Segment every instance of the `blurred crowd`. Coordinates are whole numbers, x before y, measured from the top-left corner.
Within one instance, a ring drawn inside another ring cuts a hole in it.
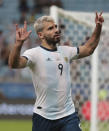
[[[0,29],[0,81],[8,80],[12,79],[13,82],[13,78],[17,80],[18,82],[19,78],[24,77],[28,78],[27,75],[28,77],[27,71],[23,70],[25,71],[20,70],[22,71],[13,70],[9,69],[8,64],[8,59],[10,50],[15,42],[15,24],[18,23],[20,27],[21,26],[22,26],[25,20],[27,21],[29,26],[33,25],[34,22],[37,17],[37,16],[42,15],[49,14],[49,8],[51,5],[55,5],[59,7],[63,7],[62,6],[61,0],[36,0],[30,1],[33,3],[31,7],[28,0],[19,0],[18,2],[17,9],[19,13],[19,19],[12,19],[8,26],[6,25],[6,30],[5,30],[1,28]],[[27,49],[31,48],[40,44],[40,42],[35,33],[34,34],[36,35],[31,35],[31,37],[26,41],[25,42],[21,52],[22,53]],[[4,0],[0,0],[0,8],[3,8],[4,6]],[[8,33],[5,33],[6,31],[7,30]],[[24,76],[21,76],[22,75]]]
[[[30,23],[34,22],[34,21],[36,14],[42,14],[40,13],[44,14],[49,12],[49,8],[51,5],[55,5],[59,7],[62,7],[62,4],[60,0],[33,0],[33,4],[32,7],[30,7],[27,1],[28,0],[19,0],[19,6],[18,6],[20,14],[21,14],[19,22],[20,24],[24,24],[23,23],[25,19],[27,20],[28,18],[28,22]],[[28,14],[30,14],[29,18],[26,17],[28,17]]]
[[[3,81],[7,79],[7,81],[11,79],[13,82],[13,79],[15,79],[14,81],[18,81],[19,79],[24,78],[22,81],[26,78],[26,79],[31,78],[29,74],[26,69],[20,70],[13,70],[9,69],[8,64],[8,58],[10,50],[15,42],[15,24],[18,23],[21,27],[26,19],[29,27],[31,27],[36,19],[41,15],[49,14],[49,8],[51,5],[55,5],[62,8],[63,7],[62,2],[62,0],[31,0],[32,3],[34,3],[30,5],[29,0],[18,0],[18,4],[16,10],[18,10],[19,14],[19,19],[12,19],[10,24],[6,25],[6,27],[4,31],[0,26],[0,81]],[[22,53],[26,50],[33,47],[38,46],[40,43],[40,41],[34,31],[33,32],[30,38],[26,41],[25,42],[21,52]],[[66,39],[68,34],[72,32],[66,32],[65,36],[64,38],[62,34],[62,39],[61,43],[64,45],[68,45],[72,46],[72,41],[74,46],[75,44],[77,47],[77,43],[73,43],[75,42],[68,35],[68,39]],[[108,50],[107,53],[103,50],[99,51],[101,52],[105,52],[100,55],[100,59],[104,59],[101,61],[105,67],[108,67],[109,63],[107,57],[105,56],[108,56]],[[68,20],[66,25],[63,21],[59,21],[59,23],[61,30],[61,31],[63,35],[67,27],[67,30],[71,28],[69,24],[69,28],[68,26]],[[76,73],[73,72],[74,75],[75,73],[75,82],[79,76],[80,79],[82,75],[82,71],[85,71],[83,70],[82,69],[80,74],[80,69],[78,69],[78,71],[75,68],[76,72],[75,70]],[[107,46],[108,46],[109,48],[109,44],[107,45],[105,44],[108,43],[108,35],[106,36],[105,34],[103,35],[107,37],[102,37],[102,39],[104,38],[103,42],[104,41],[106,40],[106,42],[107,43],[101,45],[106,46],[105,48],[103,47],[102,49],[108,49]],[[5,4],[4,4],[6,0],[0,0],[0,8],[3,8]],[[83,41],[82,45],[89,39],[89,35],[85,34],[87,35],[84,42]],[[73,61],[73,67],[72,68],[74,69],[74,64],[75,66],[77,68],[79,68],[77,65],[80,65],[78,63],[78,61],[76,65]],[[101,67],[103,73],[102,73],[103,75],[99,75],[102,76],[104,76],[104,74],[104,73],[106,74],[106,70],[102,68]],[[90,67],[90,63],[86,62],[88,63],[86,64],[88,68]],[[109,80],[108,75],[109,74],[105,75],[108,78]],[[84,75],[82,78],[82,82],[83,80],[83,79]],[[86,59],[85,59],[86,61],[88,60]],[[1,21],[1,16],[0,19]],[[5,32],[7,31],[8,33]],[[87,71],[86,68],[85,70]],[[104,60],[105,58],[105,62]],[[107,65],[106,63],[107,61]]]
[[[8,66],[8,59],[10,51],[10,50],[15,42],[15,24],[18,23],[20,27],[21,26],[23,25],[25,20],[28,22],[28,25],[30,29],[34,22],[39,16],[47,14],[48,16],[49,12],[49,8],[51,5],[55,5],[59,7],[63,8],[62,2],[61,1],[63,0],[31,0],[33,4],[30,7],[29,0],[18,0],[17,11],[18,9],[19,14],[19,18],[17,19],[11,19],[11,23],[9,23],[6,26],[5,31],[4,29],[0,27],[0,83],[10,82],[24,82],[26,83],[31,82],[31,78],[30,74],[26,68],[22,70],[22,69],[17,70],[15,69],[10,69]],[[91,67],[90,58],[86,58],[82,60],[73,61],[71,64],[71,71],[72,85],[75,89],[71,93],[76,97],[74,98],[76,107],[82,106],[83,102],[89,99],[90,95],[90,92],[89,83],[91,83],[91,79],[90,74]],[[99,57],[101,61],[99,63],[100,72],[99,73],[99,79],[100,89],[102,88],[106,90],[107,92],[109,89],[109,73],[108,75],[109,60],[107,56],[109,56],[109,39],[108,35],[109,33],[107,33],[107,35],[104,33],[101,40],[102,40],[102,48],[100,48],[100,52]],[[26,40],[23,46],[21,53],[30,48],[40,45],[40,41],[34,31],[32,32],[34,32],[28,40]],[[73,41],[71,37],[69,37],[69,32],[66,31],[65,38],[62,34],[62,36],[61,44],[64,45],[72,46],[72,41],[74,46],[76,45],[77,47],[77,43]],[[68,28],[68,20],[66,24],[65,25],[63,21],[59,21],[60,28],[63,35],[65,32],[66,28],[68,29],[72,29],[70,24]],[[86,38],[82,44],[83,45],[87,42],[90,37],[90,35],[86,34]],[[0,90],[0,99],[5,99],[5,97],[2,90]],[[6,0],[0,0],[0,8],[4,8],[4,1]],[[109,101],[109,93],[105,95],[106,99],[108,99]],[[101,91],[100,97],[104,97],[104,95]],[[71,35],[73,34],[70,31]],[[0,17],[0,21],[1,23],[1,19]],[[7,31],[8,33],[5,32]]]

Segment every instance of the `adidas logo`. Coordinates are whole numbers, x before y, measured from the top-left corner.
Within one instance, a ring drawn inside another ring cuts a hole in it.
[[[53,61],[49,58],[47,58],[47,61]]]

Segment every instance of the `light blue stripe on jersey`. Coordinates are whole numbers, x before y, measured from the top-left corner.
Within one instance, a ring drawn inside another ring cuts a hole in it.
[[[46,68],[45,73],[48,75],[46,75],[48,79],[47,82],[49,82],[47,86],[46,94],[47,94],[46,100],[45,102],[46,106],[45,104],[46,110],[45,108],[46,117],[50,118],[51,116],[51,112],[52,114],[52,119],[56,119],[56,113],[55,115],[57,108],[58,110],[57,99],[58,97],[56,92],[58,89],[57,90],[58,86],[58,77],[57,79],[55,75],[57,71],[56,72],[56,68],[54,68],[48,67],[51,66],[53,67],[53,65],[55,66],[56,64],[54,60],[53,59],[52,53],[53,52],[44,50],[43,52],[45,53],[42,54],[44,59],[46,60],[44,64],[45,66],[45,70]],[[53,114],[54,112],[54,116]]]
[[[71,83],[70,70],[70,66],[69,61],[66,68],[68,69],[64,69],[65,71],[64,79],[66,87],[66,101],[67,101],[65,106],[65,110],[64,112],[65,114],[62,115],[66,115],[66,112],[67,112],[71,113],[75,111],[74,102],[73,104],[71,93]],[[64,57],[65,56],[64,52],[60,49],[58,50],[60,51],[62,56]],[[73,109],[73,110],[72,111],[72,109]]]

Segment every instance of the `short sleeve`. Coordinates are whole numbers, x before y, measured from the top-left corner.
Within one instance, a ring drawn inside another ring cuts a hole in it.
[[[78,59],[79,51],[79,47],[69,47],[70,59],[71,60]]]
[[[28,61],[27,62],[27,66],[32,66],[34,64],[33,59],[33,55],[31,50],[26,50],[21,56],[25,57]]]
[[[78,59],[79,52],[79,48],[77,47],[65,46],[61,46],[62,51],[63,49],[64,55],[65,53],[68,57],[70,61],[76,59]]]

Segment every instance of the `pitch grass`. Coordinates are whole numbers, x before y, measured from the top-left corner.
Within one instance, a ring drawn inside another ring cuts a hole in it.
[[[0,131],[32,131],[32,120],[31,119],[29,120],[0,120]],[[108,122],[100,122],[99,125],[99,131],[109,131],[109,126]],[[89,122],[88,122],[84,121],[86,122],[81,122],[81,125],[82,131],[90,131],[90,126]]]
[[[0,120],[0,131],[32,131],[32,120]],[[87,122],[87,126],[85,126],[85,122],[83,122],[81,128],[82,126],[83,131],[89,131],[89,125]]]
[[[99,121],[97,125],[97,127],[98,131],[109,131],[109,121]],[[88,121],[82,121],[81,124],[82,131],[90,131],[90,122]]]
[[[32,131],[32,121],[30,120],[0,120],[0,131]]]

